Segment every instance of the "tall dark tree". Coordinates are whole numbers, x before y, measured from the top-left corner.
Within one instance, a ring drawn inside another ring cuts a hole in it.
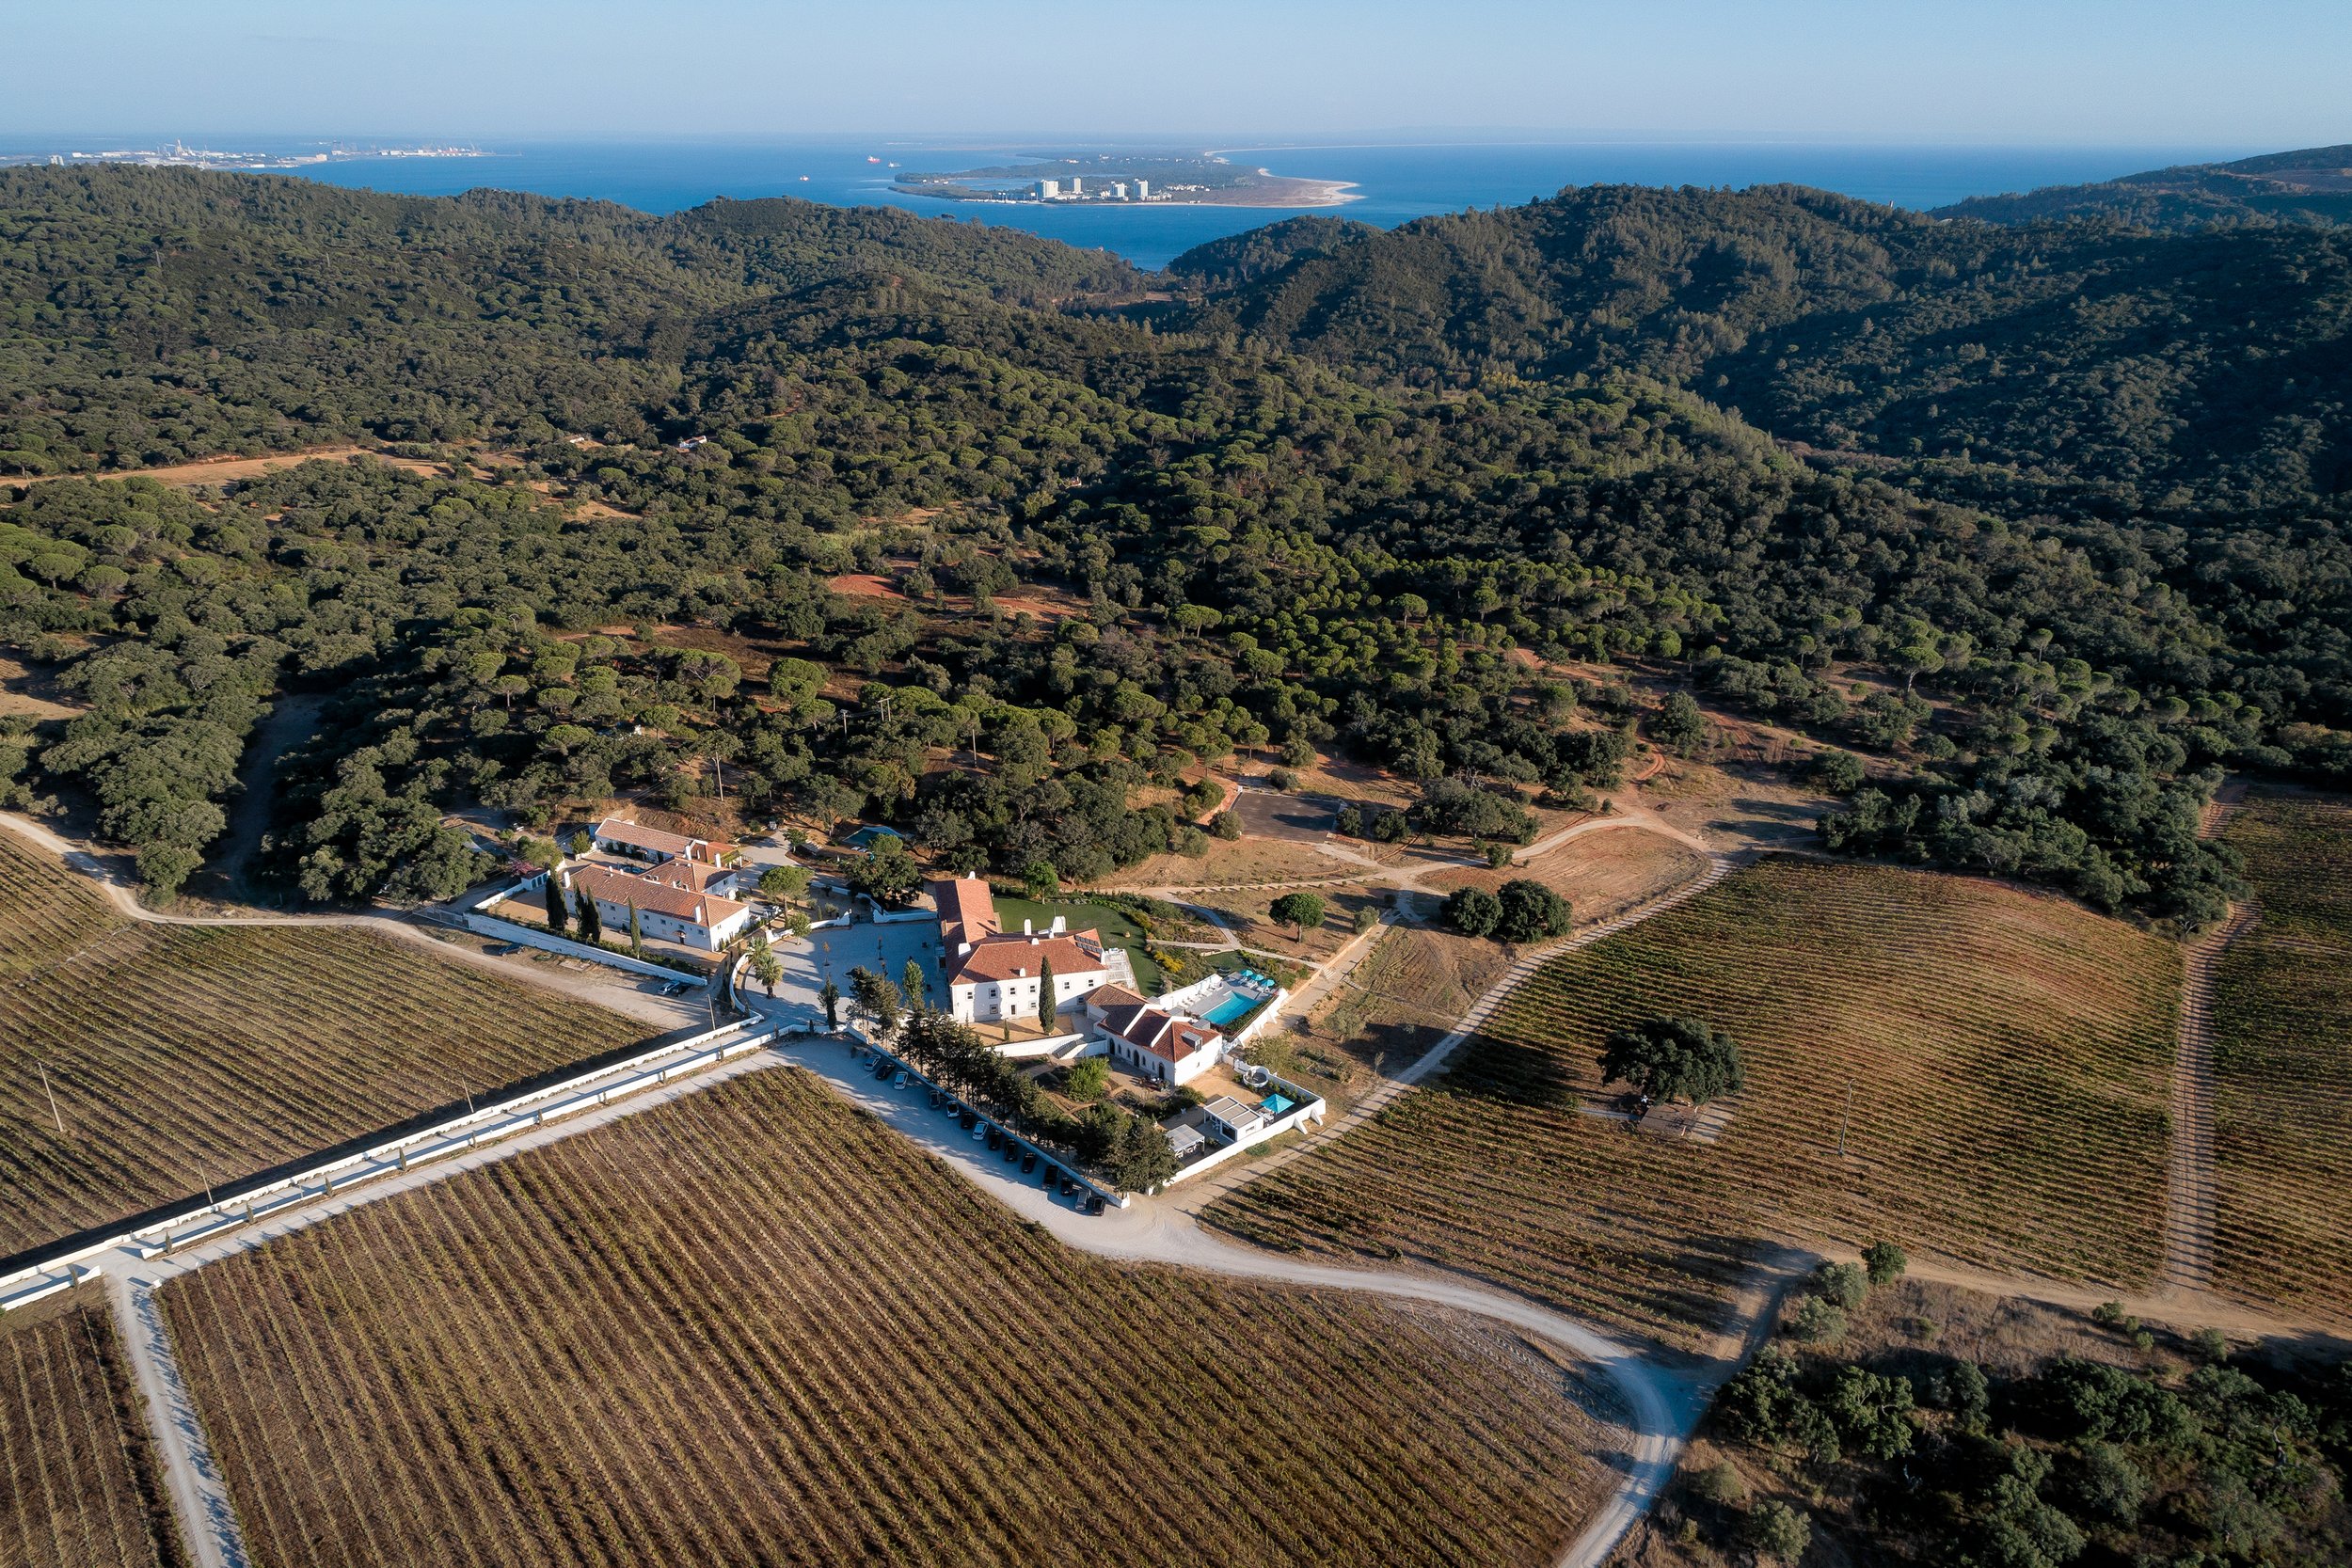
[[[1696,1105],[1737,1093],[1745,1085],[1740,1050],[1730,1037],[1701,1020],[1666,1017],[1617,1031],[1609,1036],[1599,1063],[1605,1081],[1628,1082],[1662,1103],[1684,1099]]]

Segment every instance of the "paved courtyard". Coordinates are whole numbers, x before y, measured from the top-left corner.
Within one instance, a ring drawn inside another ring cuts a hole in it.
[[[819,993],[828,977],[848,996],[850,969],[863,966],[899,983],[908,958],[920,959],[928,980],[931,1004],[944,1005],[946,996],[940,965],[939,927],[933,921],[892,923],[861,922],[844,927],[813,930],[804,940],[775,933],[772,947],[784,969],[772,1001],[755,982],[745,987],[745,1000],[782,1027],[824,1029],[824,1014]]]

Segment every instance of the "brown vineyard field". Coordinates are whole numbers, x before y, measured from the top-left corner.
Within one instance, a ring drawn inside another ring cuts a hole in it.
[[[2260,920],[2223,952],[2217,968],[2214,1001],[2216,1175],[2218,1188],[2215,1263],[2217,1284],[2233,1293],[2352,1316],[2352,801],[2316,797],[2256,796],[2229,819],[2224,837],[2245,856],[2247,876],[2261,905]]]
[[[2168,1142],[2167,1092],[2183,963],[2175,946],[2064,901],[1973,879],[1883,868],[1772,860],[1738,874],[1677,909],[1553,961],[1516,993],[1442,1080],[1396,1101],[1374,1124],[1215,1202],[1205,1219],[1263,1245],[1419,1259],[1473,1273],[1674,1347],[1694,1348],[1721,1320],[1761,1241],[1778,1235],[1859,1243],[1882,1237],[1980,1265],[2144,1284],[2158,1262]],[[1608,1103],[1596,1069],[1600,1045],[1615,1027],[1681,1014],[1725,1027],[1742,1046],[1748,1082],[1715,1141],[1658,1135],[1581,1110]]]
[[[127,1360],[104,1307],[87,1288],[0,1322],[0,1568],[174,1568],[183,1560],[136,1404]]]
[[[630,1021],[340,927],[162,927],[130,922],[61,870],[0,834],[0,1256],[176,1199],[453,1101],[628,1043],[642,1031]]]
[[[1193,1564],[1212,1538],[1219,1563],[1534,1563],[1562,1547],[1612,1474],[1590,1455],[1607,1442],[1573,1373],[1512,1339],[1454,1319],[1336,1293],[1231,1285],[1173,1270],[1115,1266],[1063,1249],[795,1069],[766,1069],[481,1170],[361,1208],[172,1282],[163,1300],[195,1397],[261,1568],[619,1563]]]

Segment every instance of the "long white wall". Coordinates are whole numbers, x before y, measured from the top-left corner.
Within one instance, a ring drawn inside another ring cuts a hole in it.
[[[0,1276],[0,1309],[22,1307],[89,1277],[88,1260],[119,1250],[143,1259],[199,1241],[339,1191],[592,1108],[760,1047],[776,1037],[766,1029],[730,1040],[746,1027],[738,1022],[509,1098],[366,1149],[172,1212],[159,1221],[92,1243],[51,1260]]]

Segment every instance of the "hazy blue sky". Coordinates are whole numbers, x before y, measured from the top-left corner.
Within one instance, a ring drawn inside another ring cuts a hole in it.
[[[1204,0],[1144,6],[1104,0],[850,0],[664,4],[658,0],[415,0],[360,5],[339,0],[0,0],[9,59],[0,131],[582,137],[906,131],[1271,134],[1442,127],[1979,143],[2307,145],[2352,140],[2352,4],[2344,0]]]

